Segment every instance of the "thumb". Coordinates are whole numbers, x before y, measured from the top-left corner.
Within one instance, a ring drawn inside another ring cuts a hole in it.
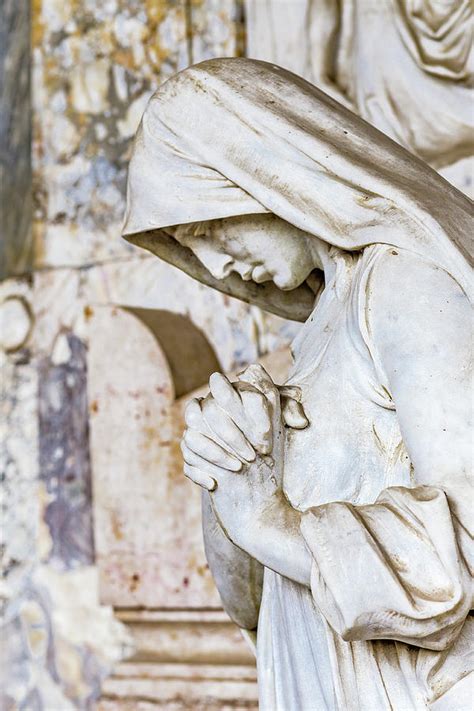
[[[305,429],[310,424],[307,418],[301,403],[289,397],[282,395],[281,398],[282,418],[285,425],[293,429]]]
[[[309,421],[306,416],[301,401],[302,396],[300,387],[291,385],[283,385],[279,389],[281,400],[282,418],[286,426],[295,429],[304,429],[309,425]]]
[[[239,381],[248,383],[260,391],[268,399],[272,406],[274,413],[279,412],[280,408],[280,397],[278,388],[275,384],[270,376],[264,368],[259,364],[252,364],[237,376]]]

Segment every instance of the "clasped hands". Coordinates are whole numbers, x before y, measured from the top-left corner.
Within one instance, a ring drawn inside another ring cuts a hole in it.
[[[231,541],[251,554],[256,537],[275,520],[284,521],[285,510],[290,508],[281,490],[284,454],[284,425],[300,430],[308,425],[301,403],[301,390],[295,386],[277,386],[261,365],[250,365],[233,384],[222,374],[214,373],[209,380],[210,392],[204,399],[193,399],[188,403],[185,413],[186,430],[181,445],[185,463],[184,472],[186,476],[210,492],[213,509],[220,524]]]

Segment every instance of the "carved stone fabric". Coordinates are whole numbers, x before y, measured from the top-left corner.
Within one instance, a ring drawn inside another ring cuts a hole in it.
[[[237,275],[216,281],[184,249],[158,230],[167,226],[254,213],[271,212],[297,227],[343,249],[356,250],[375,242],[405,247],[442,265],[467,289],[469,277],[463,257],[471,251],[472,203],[422,162],[309,83],[283,69],[256,60],[228,59],[201,63],[174,76],[158,89],[147,107],[137,137],[129,169],[127,214],[123,233],[127,239],[150,250],[212,286],[290,318],[304,320],[312,310],[307,291],[301,286],[292,296],[279,294],[275,286],[241,283]]]
[[[472,641],[471,574],[474,570],[470,495],[458,520],[441,487],[420,486],[404,443],[388,381],[370,338],[370,280],[381,261],[401,257],[382,245],[367,248],[361,257],[341,254],[339,272],[323,293],[311,317],[294,342],[295,365],[287,383],[301,387],[311,428],[291,433],[285,455],[284,494],[292,506],[303,513],[301,530],[313,557],[311,591],[266,568],[258,633],[258,656],[261,711],[286,711],[290,709],[340,709],[421,711],[449,691],[455,700],[447,708],[467,710],[461,699],[470,692],[463,681],[474,664],[468,648]],[[442,482],[449,489],[452,481]]]
[[[398,29],[405,45],[409,50],[421,68],[427,73],[457,81],[472,80],[473,76],[472,6],[469,0],[451,0],[447,2],[432,0],[392,0],[395,6]]]
[[[368,4],[367,0],[308,0],[310,48],[308,57],[315,82],[327,91],[348,102],[362,117],[438,169],[473,154],[472,127],[472,94],[474,59],[472,1],[464,0],[379,0]]]

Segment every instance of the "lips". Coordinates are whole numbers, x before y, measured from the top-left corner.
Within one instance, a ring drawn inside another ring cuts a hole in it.
[[[257,283],[261,283],[265,281],[268,281],[272,279],[272,275],[261,265],[257,265],[252,271],[251,279]]]

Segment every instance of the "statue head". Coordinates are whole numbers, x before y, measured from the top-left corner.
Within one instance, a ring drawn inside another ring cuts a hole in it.
[[[271,214],[255,214],[207,221],[165,228],[166,232],[170,235],[182,246],[188,248],[216,280],[226,279],[231,273],[235,273],[244,281],[252,281],[258,284],[273,282],[280,290],[287,291],[295,289],[305,282],[313,270],[322,267],[315,249],[314,239],[296,227]]]
[[[209,286],[287,318],[305,321],[314,309],[315,296],[324,284],[321,268],[324,249],[353,253],[373,244],[383,243],[411,250],[443,266],[463,284],[467,281],[466,271],[472,210],[470,201],[414,156],[312,85],[279,67],[252,59],[237,58],[212,60],[190,67],[165,82],[150,100],[135,140],[128,178],[127,212],[124,234],[127,240],[150,251]]]

